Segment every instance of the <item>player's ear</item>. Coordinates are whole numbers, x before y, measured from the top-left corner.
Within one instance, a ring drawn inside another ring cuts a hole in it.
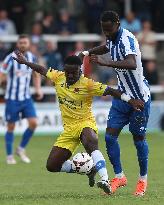
[[[120,26],[120,21],[118,21],[117,23],[118,25],[118,29]]]

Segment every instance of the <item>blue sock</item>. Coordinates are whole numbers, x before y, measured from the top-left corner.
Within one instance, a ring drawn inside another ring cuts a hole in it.
[[[140,176],[143,176],[147,174],[148,166],[148,155],[149,151],[148,149],[148,145],[146,141],[147,140],[142,140],[138,141],[134,141],[135,147],[136,145],[138,160],[140,168]]]
[[[5,140],[6,150],[7,155],[11,155],[13,152],[13,146],[14,136],[13,132],[6,132],[5,136]]]
[[[113,167],[115,174],[118,174],[122,172],[122,170],[120,158],[120,147],[118,143],[118,138],[117,136],[113,136],[109,134],[106,133],[105,137],[106,145],[107,153],[110,161],[113,166]]]
[[[22,139],[21,144],[20,142],[20,147],[23,148],[25,148],[27,145],[34,132],[34,130],[32,130],[29,128],[27,128],[24,133]]]

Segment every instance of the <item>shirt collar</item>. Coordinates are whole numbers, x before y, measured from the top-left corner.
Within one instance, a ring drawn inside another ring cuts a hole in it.
[[[116,34],[116,36],[114,40],[110,40],[115,44],[117,44],[119,41],[122,34],[123,30],[120,26]]]

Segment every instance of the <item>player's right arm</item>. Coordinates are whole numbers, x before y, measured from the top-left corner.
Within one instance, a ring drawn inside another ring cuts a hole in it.
[[[18,62],[20,64],[24,64],[31,68],[32,70],[36,71],[36,72],[41,74],[42,75],[46,77],[46,75],[48,71],[46,68],[38,64],[33,63],[28,61],[27,60],[24,55],[20,52],[19,51],[15,51],[16,57],[14,56],[11,57]]]
[[[16,56],[17,57],[13,56],[11,57],[18,62],[18,63],[27,65],[29,67],[36,72],[39,73],[44,76],[48,78],[54,82],[54,84],[57,80],[59,76],[63,74],[64,73],[59,71],[49,68],[51,69],[48,69],[38,64],[33,63],[28,61],[27,60],[21,52],[17,51],[15,52]]]
[[[82,61],[84,57],[85,56],[89,56],[93,54],[97,55],[101,55],[105,54],[109,52],[108,47],[107,49],[106,45],[100,45],[102,46],[98,46],[88,50],[89,51],[84,51],[80,53],[79,53],[78,57],[79,56]]]

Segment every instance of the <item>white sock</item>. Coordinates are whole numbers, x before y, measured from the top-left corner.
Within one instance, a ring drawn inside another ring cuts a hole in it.
[[[7,158],[13,158],[14,157],[12,153],[11,155],[7,155]]]
[[[139,176],[139,179],[142,180],[147,180],[147,174],[143,176]]]
[[[121,178],[125,176],[123,172],[123,170],[121,173],[115,174],[116,179],[117,178]]]
[[[19,146],[18,149],[18,150],[23,152],[25,149]]]
[[[92,152],[91,155],[92,156],[95,167],[101,179],[107,181],[108,179],[108,175],[106,167],[106,163],[104,158],[102,154],[99,150],[96,150]]]
[[[65,172],[70,173],[72,169],[72,165],[71,160],[68,160],[64,162],[61,169],[61,172]]]

